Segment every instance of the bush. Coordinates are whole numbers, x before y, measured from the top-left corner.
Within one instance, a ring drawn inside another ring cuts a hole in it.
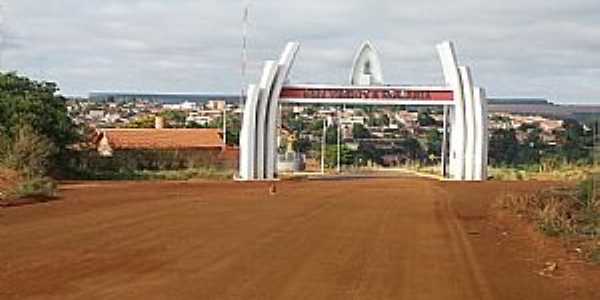
[[[524,217],[537,225],[540,231],[547,235],[551,236],[574,237],[580,240],[587,257],[591,260],[600,262],[600,207],[597,195],[592,194],[592,180],[586,180],[575,188],[561,189],[548,189],[533,193],[521,195],[509,194],[500,198],[500,203],[504,209],[508,209],[514,213]]]
[[[56,153],[56,149],[50,140],[43,136],[36,133],[30,125],[24,125],[18,129],[17,133],[13,141],[9,143],[5,143],[2,160],[4,167],[11,169],[16,170],[23,174],[26,178],[35,178],[45,176],[50,165],[50,157]]]
[[[540,230],[548,235],[555,236],[565,233],[571,233],[575,231],[575,220],[572,213],[574,200],[570,199],[574,196],[570,193],[560,192],[557,190],[549,190],[531,194],[519,195],[509,194],[500,199],[503,207],[513,212],[537,223]]]
[[[16,198],[33,198],[41,200],[45,200],[56,196],[56,192],[57,186],[55,182],[51,179],[46,177],[36,177],[28,180],[20,184],[13,193]]]
[[[589,260],[595,263],[600,263],[600,239],[596,242],[595,246],[593,245],[589,251],[587,257]]]
[[[18,126],[17,132],[13,139],[4,138],[0,139],[0,164],[4,168],[19,175],[14,178],[19,178],[18,182],[13,182],[3,198],[8,201],[12,201],[16,199],[27,198],[44,199],[50,197],[54,197],[56,193],[56,183],[51,179],[46,176],[50,167],[51,157],[56,154],[56,149],[51,141],[44,136],[39,134],[29,125]]]
[[[597,190],[600,190],[600,180],[595,184],[599,185],[596,187],[593,179],[589,179],[580,183],[578,187],[578,198],[582,204],[586,209],[596,211],[600,210],[600,195]]]

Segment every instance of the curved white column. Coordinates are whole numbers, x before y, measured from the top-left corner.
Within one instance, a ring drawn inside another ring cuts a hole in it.
[[[351,71],[350,80],[350,85],[384,85],[382,67],[377,50],[375,48],[369,41],[365,41],[359,49],[354,59],[353,66]],[[367,81],[363,80],[365,76],[368,76]]]
[[[438,51],[442,65],[444,76],[447,84],[453,89],[454,97],[454,105],[450,107],[450,116],[449,120],[450,130],[450,149],[449,170],[452,179],[459,180],[463,180],[465,172],[465,109],[461,77],[458,70],[458,66],[453,44],[450,42],[445,42],[437,46]]]
[[[265,139],[267,135],[266,130],[267,108],[271,93],[273,83],[278,69],[277,64],[273,61],[267,61],[264,66],[263,73],[259,85],[261,92],[258,101],[257,110],[256,133],[256,179],[259,180],[265,179],[265,146],[266,144]]]
[[[473,95],[473,86],[471,72],[469,68],[465,66],[461,66],[459,69],[461,75],[464,99],[465,101],[465,127],[466,131],[465,156],[465,180],[474,180],[475,176],[476,154],[475,156],[476,140],[476,122],[475,103]]]
[[[266,145],[266,167],[265,174],[266,179],[270,180],[275,178],[277,173],[277,159],[278,161],[277,142],[278,134],[277,130],[278,126],[279,104],[279,99],[282,88],[288,76],[297,54],[299,50],[300,44],[296,42],[290,42],[287,45],[278,63],[278,70],[276,78],[274,82],[268,105],[267,112]]]
[[[242,123],[242,126],[240,134],[240,173],[239,175],[241,180],[253,180],[255,177],[255,152],[256,130],[255,132],[256,124],[256,111],[259,93],[260,93],[260,89],[255,85],[249,85]]]
[[[476,124],[477,131],[476,132],[475,157],[476,161],[475,172],[475,179],[484,181],[487,180],[488,175],[487,171],[488,165],[488,152],[489,136],[488,129],[489,125],[488,117],[487,100],[485,94],[485,90],[479,87],[475,87],[474,93]]]

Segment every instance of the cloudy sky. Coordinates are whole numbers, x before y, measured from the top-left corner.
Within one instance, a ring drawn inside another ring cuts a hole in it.
[[[443,80],[435,48],[436,43],[446,40],[455,41],[460,62],[472,66],[477,84],[486,87],[491,96],[546,97],[560,103],[600,103],[600,0],[514,0],[492,1],[460,0],[447,1],[357,0],[250,0],[249,57],[250,62],[248,81],[257,81],[262,60],[276,58],[288,40],[301,41],[302,49],[292,75],[295,82],[346,83],[354,54],[361,41],[368,39],[374,43],[383,58],[385,82],[403,84],[441,84]],[[240,90],[241,17],[243,0],[1,0],[2,6],[2,45],[0,69],[16,71],[34,77],[57,81],[66,95],[86,95],[91,91],[163,92],[235,92]]]

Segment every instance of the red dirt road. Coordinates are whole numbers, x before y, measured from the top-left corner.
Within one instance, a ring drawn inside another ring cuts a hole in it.
[[[526,190],[536,187],[528,183],[458,184],[415,179],[374,179],[346,181],[278,182],[276,195],[269,195],[268,185],[229,183],[110,183],[65,185],[60,201],[0,210],[0,299],[546,299],[599,299],[593,281],[581,286],[578,280],[561,280],[569,274],[557,273],[557,278],[545,278],[536,273],[547,253],[532,246],[514,230],[509,236],[489,218],[490,204],[497,195],[508,190]]]

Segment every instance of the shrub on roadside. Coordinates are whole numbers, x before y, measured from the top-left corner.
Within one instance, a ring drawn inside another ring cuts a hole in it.
[[[55,182],[51,179],[47,177],[38,177],[36,178],[32,178],[21,183],[13,192],[14,196],[17,198],[29,198],[42,200],[51,198],[56,196],[56,192],[57,186]]]
[[[575,220],[573,216],[574,205],[577,201],[572,192],[561,190],[546,190],[535,193],[520,195],[509,194],[501,198],[501,206],[527,219],[535,222],[540,230],[548,235],[555,236],[565,233],[573,233],[575,226]]]
[[[512,181],[529,180],[551,180],[574,181],[582,181],[589,177],[594,172],[600,171],[596,169],[591,165],[564,164],[557,167],[549,168],[540,165],[536,165],[513,167],[494,167],[490,168],[490,174],[494,180]]]
[[[3,138],[0,144],[0,164],[3,168],[19,174],[19,181],[12,183],[8,190],[3,193],[5,202],[21,198],[29,198],[40,200],[49,197],[54,197],[56,193],[56,183],[51,179],[46,177],[50,166],[51,157],[56,154],[56,149],[51,141],[44,136],[39,134],[30,125],[22,125],[18,129],[16,134],[13,139]]]
[[[500,203],[502,207],[536,224],[539,230],[548,236],[558,236],[582,240],[581,244],[588,258],[593,261],[600,262],[600,208],[598,195],[593,194],[594,188],[590,179],[573,188],[560,188],[548,189],[533,193],[520,195],[508,194],[500,198]]]
[[[600,264],[600,239],[598,239],[595,244],[596,245],[592,245],[591,250],[588,251],[588,259],[593,262],[596,263]]]
[[[214,167],[207,167],[205,168],[197,168],[181,170],[164,170],[160,171],[142,170],[127,170],[125,169],[113,171],[81,171],[75,174],[78,179],[91,180],[181,180],[181,181],[193,179],[224,180],[232,178],[234,173],[233,169]]]
[[[24,125],[18,129],[14,140],[6,148],[3,154],[3,165],[8,168],[18,171],[28,178],[33,178],[45,176],[48,171],[50,161],[50,157],[56,153],[56,149],[50,140],[44,136],[36,133],[30,125]]]

